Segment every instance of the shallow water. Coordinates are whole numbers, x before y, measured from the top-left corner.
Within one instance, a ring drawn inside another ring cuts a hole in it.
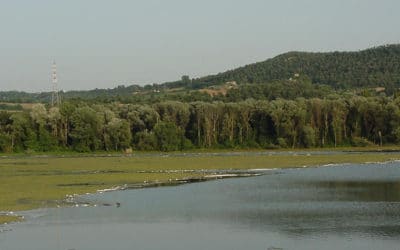
[[[389,249],[398,250],[400,245],[400,162],[381,164],[343,165],[315,168],[270,171],[263,176],[247,178],[229,179],[171,187],[121,191],[83,196],[79,199],[100,205],[96,207],[80,207],[38,210],[25,213],[28,222],[5,227],[13,231],[0,233],[0,250],[20,250],[27,249],[48,250],[89,249],[98,250],[121,249],[194,249],[267,249],[273,247],[285,249]],[[117,202],[121,203],[120,207],[115,206]],[[104,207],[100,204],[112,204]]]

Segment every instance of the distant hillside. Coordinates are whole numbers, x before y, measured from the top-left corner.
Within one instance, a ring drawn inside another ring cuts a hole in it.
[[[210,85],[228,82],[235,81],[239,84],[246,83],[265,83],[277,80],[286,80],[297,74],[310,78],[313,83],[329,85],[335,88],[352,88],[382,86],[387,88],[400,87],[400,44],[395,45],[387,45],[356,52],[336,52],[324,53],[292,52],[286,53],[265,61],[252,64],[232,70],[221,73],[192,80],[192,85]]]
[[[153,86],[143,87],[136,85],[126,86],[118,86],[114,88],[110,89],[97,89],[89,90],[73,91],[61,92],[60,94],[63,99],[94,99],[98,98],[105,99],[110,99],[114,98],[118,96],[129,96],[138,91],[142,91],[147,88],[151,88]],[[50,102],[52,93],[51,92],[31,93],[16,91],[0,91],[0,102],[11,102],[26,103],[39,102],[43,103]]]
[[[86,91],[69,91],[61,93],[62,99],[75,99],[94,100],[105,102],[120,101],[142,103],[153,103],[164,100],[193,101],[199,100],[204,101],[210,101],[214,100],[227,101],[243,100],[248,98],[272,100],[278,98],[292,99],[298,97],[321,97],[325,94],[329,94],[330,90],[355,89],[363,89],[379,87],[388,95],[398,92],[400,85],[400,44],[377,47],[356,52],[331,52],[327,53],[289,52],[267,60],[217,74],[194,79],[184,76],[179,81],[142,86],[137,85],[125,86],[120,86],[110,89],[97,89]],[[25,103],[38,102],[49,102],[52,94],[48,92],[36,93],[31,93],[12,91],[0,92],[0,102],[6,103],[11,102]]]

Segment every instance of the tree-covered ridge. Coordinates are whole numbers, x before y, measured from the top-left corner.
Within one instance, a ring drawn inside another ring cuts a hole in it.
[[[130,96],[138,91],[142,91],[153,88],[151,86],[143,87],[138,85],[122,86],[122,85],[114,88],[102,89],[85,90],[69,91],[60,93],[63,99],[83,99],[87,100],[94,99],[111,99],[115,98],[119,96]],[[26,103],[32,103],[36,102],[49,103],[53,92],[29,93],[21,91],[0,91],[0,101],[3,102]]]
[[[235,103],[213,102],[196,102],[188,103],[173,101],[162,102],[150,105],[124,104],[117,103],[107,104],[90,104],[82,102],[65,102],[59,107],[47,107],[42,104],[35,104],[31,111],[11,112],[0,112],[0,152],[29,152],[67,150],[82,152],[93,151],[120,151],[128,149],[169,151],[196,148],[286,148],[319,147],[345,145],[391,144],[400,142],[400,98],[395,99],[384,97],[366,97],[354,96],[345,98],[337,96],[323,99],[317,98],[289,100],[279,99],[272,101],[249,100]]]
[[[224,89],[225,85],[212,86],[208,88],[198,89],[195,90],[182,88],[176,89],[169,89],[162,85],[154,85],[142,87],[135,85],[126,87],[122,86],[112,89],[98,89],[87,91],[72,91],[60,93],[62,100],[82,100],[93,103],[111,103],[117,101],[123,103],[152,104],[169,100],[170,101],[190,102],[197,101],[211,102],[215,101],[230,102],[234,102],[248,99],[267,100],[273,100],[278,98],[293,99],[300,97],[310,98],[315,97],[323,98],[335,92],[331,87],[324,85],[313,84],[306,78],[297,78],[291,81],[287,80],[274,81],[269,83],[242,84],[234,88]],[[0,103],[0,110],[13,110],[18,104],[25,103],[50,103],[51,99],[51,92],[36,94],[32,94],[21,92],[0,92],[0,100],[4,101]],[[213,88],[216,89],[221,88],[225,90],[215,95],[211,95],[207,92]],[[32,105],[23,105],[29,108]]]
[[[118,101],[126,103],[155,103],[168,100],[174,100],[183,102],[200,101],[218,101],[229,102],[243,100],[250,98],[261,100],[273,100],[277,98],[294,99],[298,97],[324,97],[328,93],[352,89],[366,89],[376,87],[383,87],[386,94],[392,95],[400,88],[400,45],[388,45],[355,52],[310,53],[306,52],[290,52],[262,62],[252,64],[222,73],[194,79],[184,76],[178,81],[143,86],[135,85],[126,86],[122,85],[108,89],[96,89],[85,91],[69,91],[60,93],[63,99],[72,99],[95,100],[99,102],[109,102]],[[14,102],[19,103],[28,102],[37,102],[48,103],[51,98],[51,92],[29,93],[14,91],[0,92],[0,102]],[[238,87],[225,92],[227,96],[212,96],[200,91],[211,86],[225,84],[229,82],[238,84]],[[291,93],[286,95],[285,91]]]
[[[265,83],[277,80],[286,80],[292,78],[297,74],[309,77],[313,83],[329,85],[335,88],[351,88],[380,86],[388,88],[400,87],[400,44],[377,47],[357,52],[336,52],[324,53],[292,52],[286,53],[262,62],[252,64],[222,73],[215,75],[194,79],[192,84],[213,84],[234,81],[238,83]]]

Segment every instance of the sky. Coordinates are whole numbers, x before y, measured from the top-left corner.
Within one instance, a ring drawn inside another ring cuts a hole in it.
[[[50,71],[53,60],[57,61],[59,84],[61,90],[82,90],[98,88],[111,88],[121,85],[161,83],[180,79],[182,75],[188,75],[193,78],[221,72],[251,63],[262,61],[288,51],[355,51],[385,44],[400,43],[400,1],[395,0],[200,0],[27,0],[0,0],[0,91],[16,90],[20,91],[39,92],[51,90]]]

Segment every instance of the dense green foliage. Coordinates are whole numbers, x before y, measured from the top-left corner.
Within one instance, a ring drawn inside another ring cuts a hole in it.
[[[400,142],[400,98],[355,96],[345,98],[337,96],[323,99],[317,98],[289,100],[279,99],[272,101],[248,100],[235,103],[213,102],[197,102],[187,103],[172,101],[162,102],[151,105],[140,105],[115,103],[109,104],[89,104],[82,102],[71,103],[67,102],[58,107],[47,108],[42,104],[36,104],[31,111],[0,113],[0,150],[4,152],[73,150],[78,152],[97,151],[120,151],[128,149],[169,151],[196,148],[285,148],[318,147],[344,145],[353,145],[357,146],[391,144]]]
[[[49,103],[50,93],[30,94],[12,91],[0,93],[0,106],[4,111],[0,112],[0,152],[75,150],[79,152],[96,151],[120,151],[129,149],[170,151],[197,148],[275,148],[318,147],[344,145],[364,146],[372,144],[400,143],[400,45],[389,45],[356,52],[312,53],[292,52],[258,63],[216,75],[195,79],[184,75],[180,81],[143,86],[119,86],[113,89],[84,91],[70,91],[61,94],[64,101],[60,107],[49,108],[41,103]],[[15,105],[8,102],[37,102],[33,107],[22,111],[22,105]]]
[[[352,88],[381,86],[391,89],[400,87],[400,45],[388,45],[356,52],[309,53],[305,52],[290,52],[265,61],[249,65],[222,73],[193,80],[193,84],[210,84],[223,83],[229,81],[235,81],[238,83],[264,83],[276,80],[286,80],[292,78],[296,75],[305,76],[309,77],[313,83],[323,84],[331,86],[336,89],[341,88]]]
[[[228,90],[226,96],[220,96],[213,98],[226,102],[232,102],[243,101],[249,99],[263,100],[267,100],[272,101],[280,98],[282,99],[293,100],[299,97],[310,98],[324,98],[336,93],[333,89],[326,85],[312,84],[309,79],[303,78],[296,79],[290,80],[283,81],[285,80],[274,81],[270,83],[265,84],[261,83],[257,84],[243,84],[236,88]],[[373,95],[377,93],[372,93]]]

